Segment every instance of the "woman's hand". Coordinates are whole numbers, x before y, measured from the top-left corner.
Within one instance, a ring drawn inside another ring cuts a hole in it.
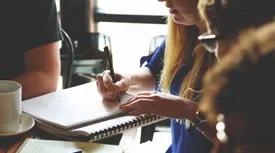
[[[132,115],[149,114],[153,114],[170,117],[181,118],[185,117],[186,118],[192,117],[197,107],[196,103],[186,99],[176,96],[159,92],[143,92],[130,99],[127,104],[123,104],[119,107],[124,111],[125,111]]]
[[[110,74],[109,70],[106,70],[102,73],[97,75],[96,79],[97,87],[98,90],[101,95],[104,99],[112,100],[116,100],[117,97],[125,93],[128,89],[130,85],[130,79],[127,77],[120,74],[115,74],[115,79],[116,77],[117,82],[113,83],[113,81],[110,75]]]

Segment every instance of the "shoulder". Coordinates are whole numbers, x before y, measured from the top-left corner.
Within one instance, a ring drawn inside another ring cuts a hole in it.
[[[166,41],[163,41],[160,45],[161,46],[158,46],[159,51],[160,50],[163,50],[164,51],[166,47]]]
[[[32,17],[37,17],[32,19],[36,19],[39,16],[44,15],[44,16],[48,14],[49,12],[56,11],[56,5],[55,0],[22,0],[24,1],[20,2],[20,6],[23,6],[19,8],[20,10],[25,12],[27,16]]]
[[[27,1],[29,2],[23,6],[27,6],[24,9],[26,13],[24,18],[24,22],[21,27],[25,30],[21,32],[24,37],[28,35],[27,39],[25,39],[24,43],[25,49],[29,49],[37,47],[46,44],[57,41],[62,40],[62,36],[61,36],[59,20],[58,19],[56,7],[55,0],[26,0],[23,2]]]

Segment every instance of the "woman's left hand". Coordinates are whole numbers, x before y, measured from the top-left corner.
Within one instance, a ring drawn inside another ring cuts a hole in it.
[[[193,108],[193,106],[197,107],[196,103],[186,99],[176,96],[159,92],[144,92],[137,95],[132,98],[126,103],[121,105],[120,107],[122,110],[127,112],[132,115],[149,114],[153,114],[170,117],[184,117],[190,113],[190,112],[189,108]]]

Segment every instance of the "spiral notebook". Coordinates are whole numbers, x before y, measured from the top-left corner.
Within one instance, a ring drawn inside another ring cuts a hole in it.
[[[125,116],[97,123],[84,127],[72,130],[67,130],[61,129],[46,123],[39,121],[36,122],[36,126],[46,132],[61,138],[68,140],[77,141],[75,140],[88,141],[96,141],[116,135],[125,132],[125,131],[130,129],[144,126],[164,120],[166,118],[158,116],[150,115],[143,115],[145,116],[140,116],[136,117],[132,116]]]
[[[70,137],[75,138],[84,136],[94,140],[116,134],[120,133],[130,128],[146,125],[163,119],[164,118],[151,115],[139,116],[132,116],[126,115],[126,113],[119,110],[119,104],[127,102],[133,95],[127,93],[123,95],[120,101],[104,101],[99,93],[98,93],[95,82],[92,82],[52,93],[30,99],[23,101],[23,112],[32,116],[36,121],[38,127],[48,132],[65,137]]]

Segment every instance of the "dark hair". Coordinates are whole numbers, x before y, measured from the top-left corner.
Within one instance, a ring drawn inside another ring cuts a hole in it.
[[[275,42],[275,22],[262,27],[258,30],[252,30],[242,36],[239,43],[234,47],[232,49],[211,71],[207,73],[204,83],[205,91],[202,99],[200,108],[207,113],[207,115],[211,123],[216,122],[217,115],[220,113],[224,114],[226,120],[227,115],[234,113],[243,115],[246,122],[245,140],[249,140],[249,143],[257,143],[261,144],[270,143],[275,143],[274,136],[275,138],[275,126],[273,122],[275,113],[273,106],[275,102]]]
[[[274,89],[275,85],[275,48],[269,53],[261,57],[255,62],[252,57],[247,56],[240,62],[238,66],[234,68],[229,72],[227,74],[228,83],[222,87],[219,93],[216,98],[218,108],[225,116],[232,113],[237,113],[242,114],[247,123],[246,127],[246,133],[244,133],[245,141],[249,141],[249,143],[260,143],[275,142],[274,138],[275,134],[274,132],[272,132],[275,128],[273,121],[275,116],[274,112],[275,93]]]
[[[199,7],[201,13],[203,17],[208,23],[209,28],[222,35],[234,34],[240,30],[250,27],[255,27],[263,24],[273,19],[275,14],[275,0],[200,0]]]

